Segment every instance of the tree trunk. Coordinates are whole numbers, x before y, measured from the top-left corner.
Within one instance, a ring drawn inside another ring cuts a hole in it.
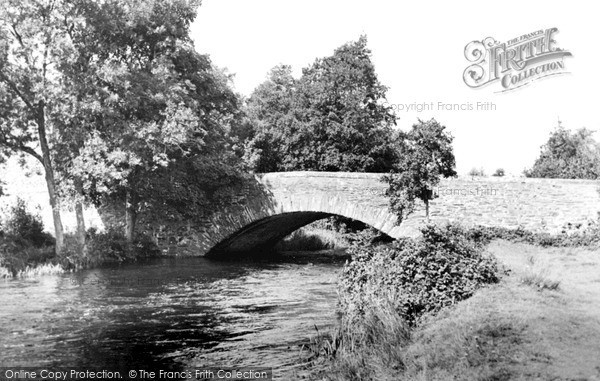
[[[85,258],[87,256],[86,235],[85,219],[83,213],[83,206],[81,201],[77,201],[75,205],[76,218],[77,222],[77,238],[80,251]],[[83,190],[82,183],[80,179],[75,179],[75,187],[79,197],[83,198]]]
[[[426,219],[428,223],[430,222],[429,207],[429,199],[428,201],[426,198],[425,203]]]
[[[53,168],[46,134],[45,123],[44,101],[40,101],[38,105],[38,110],[37,123],[40,147],[42,152],[42,161],[45,173],[45,179],[48,191],[50,205],[52,209],[56,243],[55,246],[56,255],[62,252],[64,244],[64,234],[60,211],[57,204],[56,187]]]
[[[137,199],[134,191],[128,190],[126,194],[126,203],[125,210],[126,218],[125,235],[129,244],[133,243],[137,213]]]

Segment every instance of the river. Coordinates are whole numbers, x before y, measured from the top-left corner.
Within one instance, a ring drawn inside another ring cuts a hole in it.
[[[202,367],[264,366],[273,368],[275,379],[285,379],[294,372],[301,358],[301,347],[316,333],[315,326],[324,332],[336,322],[336,287],[337,277],[343,261],[327,256],[312,255],[288,256],[275,260],[247,261],[217,261],[204,258],[161,258],[146,262],[64,274],[12,280],[0,280],[0,364],[4,366],[27,366],[99,368],[116,370],[139,369],[157,369],[180,370]]]

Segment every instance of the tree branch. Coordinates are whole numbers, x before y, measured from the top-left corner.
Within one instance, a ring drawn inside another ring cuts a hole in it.
[[[35,107],[33,105],[30,100],[27,99],[24,95],[18,88],[15,83],[10,80],[6,75],[1,72],[0,73],[0,80],[4,81],[30,109],[35,112],[37,111]]]
[[[0,140],[0,145],[3,145],[8,148],[13,150],[14,151],[20,151],[28,154],[32,156],[43,164],[43,157],[32,148],[22,143],[12,143],[8,141],[5,139],[2,140]]]

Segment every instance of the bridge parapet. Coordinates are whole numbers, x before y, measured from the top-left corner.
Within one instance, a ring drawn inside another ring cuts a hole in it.
[[[186,240],[176,237],[192,254],[203,255],[211,251],[240,251],[246,249],[259,249],[272,243],[302,226],[316,220],[332,215],[339,215],[364,222],[395,238],[416,235],[420,226],[425,223],[424,205],[419,204],[416,211],[398,227],[395,218],[388,210],[388,201],[385,195],[386,185],[380,181],[382,174],[327,172],[283,172],[256,175],[256,185],[245,190],[246,204],[232,206],[216,211],[198,226],[188,227]],[[510,228],[522,227],[534,231],[558,232],[567,223],[582,224],[597,217],[600,207],[599,181],[586,180],[531,179],[523,178],[475,178],[444,179],[436,190],[438,197],[430,202],[430,215],[433,222],[459,222],[466,225],[500,226]]]

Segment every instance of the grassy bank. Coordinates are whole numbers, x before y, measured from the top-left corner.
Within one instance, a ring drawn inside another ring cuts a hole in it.
[[[313,339],[313,345],[306,353],[312,356],[310,368],[298,373],[298,378],[317,380],[575,380],[596,380],[600,377],[600,257],[595,249],[575,247],[550,248],[498,240],[487,246],[487,252],[494,256],[508,272],[500,272],[501,282],[481,288],[470,298],[439,310],[436,314],[426,314],[413,329],[383,304],[374,314],[375,319],[368,323],[370,336],[356,343],[349,332],[338,332],[332,336],[319,336]]]
[[[275,246],[275,250],[280,251],[313,251],[326,250],[343,249],[349,246],[348,240],[341,234],[335,231],[317,227],[308,227],[297,230],[282,240]]]
[[[337,216],[314,222],[299,229],[283,239],[275,246],[275,251],[309,251],[332,250],[341,250],[346,249],[358,242],[366,243],[383,241],[384,242],[392,242],[391,238],[361,222],[350,219]]]

